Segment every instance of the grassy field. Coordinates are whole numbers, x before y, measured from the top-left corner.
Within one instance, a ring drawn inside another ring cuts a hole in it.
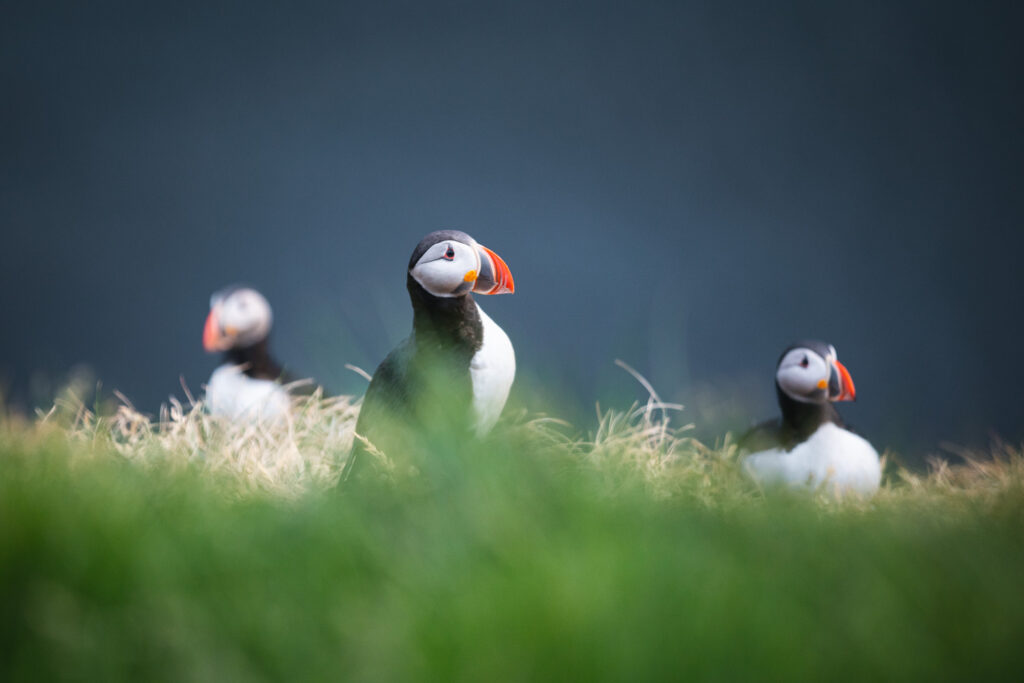
[[[655,406],[604,414],[586,438],[551,420],[516,418],[466,453],[439,453],[412,473],[395,468],[391,482],[337,494],[329,491],[348,450],[356,407],[341,399],[308,405],[286,430],[225,428],[189,406],[171,406],[155,426],[127,407],[104,419],[72,405],[32,423],[9,418],[0,422],[0,680],[203,681],[321,680],[754,679],[794,680],[891,679],[960,680],[1018,678],[1024,661],[1024,457],[1011,447],[917,476],[890,466],[884,490],[870,502],[815,496],[765,496],[742,479],[731,444],[710,450],[664,422]]]

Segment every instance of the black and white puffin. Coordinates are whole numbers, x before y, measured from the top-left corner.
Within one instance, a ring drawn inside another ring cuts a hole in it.
[[[444,433],[457,438],[485,435],[495,424],[504,406],[515,377],[515,353],[508,335],[475,303],[472,293],[490,295],[514,292],[514,281],[508,266],[496,253],[478,243],[466,233],[454,229],[429,233],[414,249],[407,268],[407,287],[413,310],[413,333],[386,357],[374,373],[362,404],[355,431],[385,453],[410,447],[427,432]],[[362,445],[358,441],[342,475],[348,480],[356,469],[363,469]]]
[[[743,461],[746,471],[760,484],[818,488],[840,495],[846,493],[870,495],[878,489],[881,479],[881,465],[879,455],[869,442],[846,427],[833,404],[838,401],[855,400],[855,388],[851,375],[839,360],[834,347],[819,341],[805,341],[791,345],[781,354],[776,371],[776,388],[782,419],[758,425],[742,438],[740,447],[754,452]]]
[[[268,352],[268,338],[273,322],[272,310],[266,298],[256,290],[246,286],[230,286],[216,293],[211,297],[209,313],[203,330],[203,347],[208,352],[222,352],[225,360],[211,375],[206,387],[206,403],[211,414],[233,419],[274,421],[284,417],[291,407],[290,394],[280,383],[289,381],[280,365]]]

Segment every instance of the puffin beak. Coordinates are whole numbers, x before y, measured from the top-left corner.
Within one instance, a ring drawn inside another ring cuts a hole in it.
[[[851,375],[845,366],[837,360],[832,360],[832,370],[829,381],[830,397],[830,401],[855,401],[855,387]]]
[[[495,294],[514,293],[514,283],[512,275],[507,265],[496,253],[478,244],[477,248],[480,256],[481,266],[472,290],[477,293],[488,295]]]
[[[210,311],[205,323],[203,333],[203,347],[208,352],[214,352],[222,350],[222,346],[225,338],[221,332],[217,314],[217,309],[215,308]]]

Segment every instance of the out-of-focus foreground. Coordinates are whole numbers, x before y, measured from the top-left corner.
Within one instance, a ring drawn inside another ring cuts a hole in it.
[[[544,418],[509,419],[487,441],[391,472],[391,482],[335,493],[330,490],[349,450],[357,407],[345,398],[311,399],[282,430],[224,426],[194,407],[171,405],[155,424],[126,407],[105,418],[68,404],[33,422],[6,417],[0,425],[0,589],[3,680],[253,680],[369,679],[522,680],[571,677],[592,680],[672,678],[769,679],[989,678],[1022,670],[1024,622],[1024,457],[1008,446],[917,476],[890,465],[885,486],[870,502],[810,496],[766,496],[743,479],[730,441],[710,449],[668,425],[657,404],[601,414],[597,429],[585,437],[569,436],[570,427]]]

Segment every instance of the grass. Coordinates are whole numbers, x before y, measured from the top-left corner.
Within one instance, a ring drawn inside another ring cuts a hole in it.
[[[46,418],[0,420],[0,679],[136,681],[392,680],[679,679],[953,679],[1017,677],[1024,663],[1024,454],[1006,445],[916,474],[890,466],[884,488],[872,501],[834,500],[826,496],[765,496],[742,478],[731,442],[710,449],[665,420],[674,411],[653,401],[626,411],[601,411],[595,430],[584,436],[551,419],[513,415],[489,440],[464,452],[439,453],[412,473],[396,468],[389,483],[334,495],[329,490],[345,459],[357,408],[347,398],[303,403],[293,422],[278,431],[220,424],[195,405],[173,404],[153,423],[126,405],[103,417],[65,400]]]

